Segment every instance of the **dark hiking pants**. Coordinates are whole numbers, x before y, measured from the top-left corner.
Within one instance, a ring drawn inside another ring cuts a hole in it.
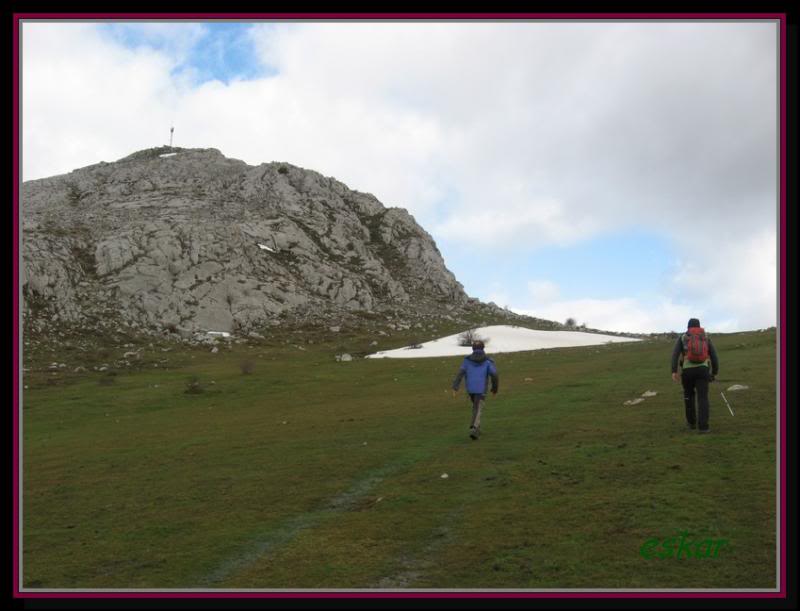
[[[472,405],[472,418],[470,428],[479,429],[480,425],[481,412],[484,405],[485,398],[485,394],[476,394],[470,393],[469,395]]]
[[[682,379],[686,419],[690,426],[696,425],[701,430],[707,429],[709,425],[709,369],[706,365],[682,369]],[[694,409],[697,404],[697,411]]]

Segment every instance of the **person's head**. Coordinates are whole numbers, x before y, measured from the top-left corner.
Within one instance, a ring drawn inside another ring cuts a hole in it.
[[[700,327],[700,323],[699,319],[695,318],[692,318],[688,321],[687,328]]]
[[[482,350],[480,351],[484,350],[484,342],[479,340],[477,340],[472,342],[472,347],[473,351]]]

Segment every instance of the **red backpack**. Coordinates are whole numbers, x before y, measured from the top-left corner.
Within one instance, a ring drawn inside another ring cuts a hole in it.
[[[691,327],[683,337],[683,344],[685,359],[693,363],[704,363],[709,359],[708,341],[703,327]]]

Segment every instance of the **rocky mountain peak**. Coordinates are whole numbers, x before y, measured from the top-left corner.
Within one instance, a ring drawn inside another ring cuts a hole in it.
[[[21,191],[23,314],[29,329],[44,330],[51,322],[94,326],[121,325],[141,332],[161,332],[167,328],[190,334],[199,331],[242,333],[277,324],[289,313],[311,317],[338,312],[376,313],[403,308],[432,312],[471,301],[444,262],[431,236],[402,208],[387,208],[372,195],[352,190],[338,180],[285,163],[273,162],[254,166],[225,156],[218,150],[161,147],[139,151],[112,163],[101,162],[63,175],[23,183]]]

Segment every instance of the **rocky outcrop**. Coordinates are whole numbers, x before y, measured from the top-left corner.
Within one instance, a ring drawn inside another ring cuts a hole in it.
[[[146,332],[159,332],[166,328],[188,333],[199,331],[252,332],[290,312],[379,312],[400,307],[436,311],[444,304],[462,306],[469,298],[446,266],[431,236],[420,227],[405,209],[385,208],[374,196],[354,191],[334,179],[281,162],[254,166],[226,157],[214,149],[174,149],[164,148],[141,151],[113,163],[99,163],[64,175],[23,183],[21,193],[23,310],[26,326],[42,331],[50,322],[100,326],[111,323]]]

